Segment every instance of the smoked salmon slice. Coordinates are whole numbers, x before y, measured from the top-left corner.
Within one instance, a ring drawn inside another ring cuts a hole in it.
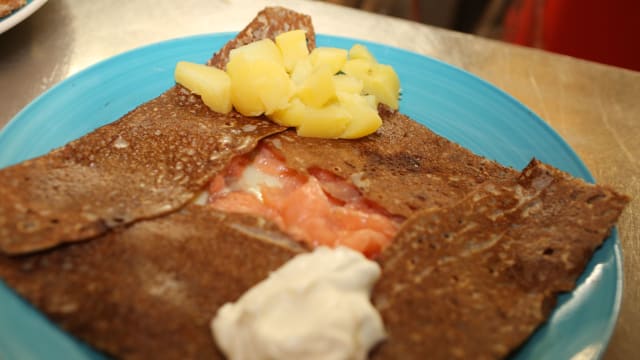
[[[294,238],[313,247],[324,245],[329,246],[344,245],[359,251],[370,257],[377,255],[389,244],[399,228],[400,218],[391,216],[383,209],[364,198],[357,188],[345,180],[327,170],[316,168],[310,169],[305,173],[287,167],[285,157],[271,146],[262,143],[253,153],[234,158],[227,169],[213,180],[209,187],[209,205],[217,210],[228,212],[245,213],[263,217],[272,221]]]

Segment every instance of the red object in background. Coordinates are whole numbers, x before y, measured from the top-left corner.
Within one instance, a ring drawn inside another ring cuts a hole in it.
[[[504,39],[509,42],[536,47],[555,52],[598,62],[640,71],[640,0],[614,0],[610,1],[594,0],[516,0],[512,4],[506,14],[504,25]]]
[[[512,2],[505,15],[503,34],[503,39],[509,42],[521,45],[539,47],[540,43],[540,28],[541,16],[539,15],[540,9],[540,2],[536,0],[517,0]]]

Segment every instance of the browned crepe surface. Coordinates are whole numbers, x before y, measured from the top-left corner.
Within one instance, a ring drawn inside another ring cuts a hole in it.
[[[149,221],[140,221],[123,231],[113,232],[94,240],[61,247],[43,253],[16,257],[10,257],[0,254],[0,275],[5,282],[66,330],[104,351],[119,357],[135,359],[212,359],[221,357],[216,350],[208,324],[220,306],[226,302],[235,300],[249,288],[304,248],[290,240],[273,225],[254,217],[238,215],[227,215],[196,205],[192,205],[170,215]]]
[[[101,128],[47,155],[0,170],[0,198],[6,199],[0,203],[0,251],[11,254],[24,253],[46,249],[61,243],[77,241],[99,235],[111,228],[175,211],[195,196],[216,173],[223,169],[233,156],[250,151],[262,137],[285,129],[262,118],[248,118],[233,112],[224,116],[209,110],[199,99],[178,85],[160,96],[142,105],[117,121]],[[273,37],[282,32],[301,26],[307,31],[312,48],[315,44],[310,17],[286,9],[274,7],[261,11],[253,22],[212,58],[211,62],[217,65],[225,63],[230,49],[266,36]]]
[[[315,34],[311,17],[293,11],[282,7],[268,7],[258,13],[254,19],[230,42],[224,45],[207,64],[220,68],[224,68],[229,58],[230,51],[240,46],[256,41],[256,40],[269,38],[273,40],[279,33],[295,30],[302,30],[306,31],[307,45],[309,49],[315,48]]]
[[[234,156],[251,150],[260,138],[282,130],[279,126],[259,118],[248,118],[236,115],[221,115],[213,112],[199,102],[192,103],[187,93],[182,93],[180,87],[174,87],[159,97],[141,106],[114,123],[105,126],[42,157],[24,162],[0,171],[0,197],[7,200],[0,202],[0,246],[5,253],[21,253],[48,248],[63,242],[82,240],[103,233],[110,228],[174,211],[192,198]]]
[[[373,294],[374,302],[381,312],[389,337],[373,354],[373,358],[402,359],[443,358],[500,358],[519,345],[548,316],[557,292],[571,290],[594,250],[603,241],[628,199],[605,187],[586,184],[538,162],[533,162],[521,176],[509,182],[486,181],[453,206],[421,211],[404,224],[394,242],[379,259],[384,272]],[[87,242],[68,245],[42,253],[16,257],[0,256],[0,276],[13,288],[65,329],[98,348],[123,358],[219,358],[207,325],[222,303],[234,300],[273,270],[303,249],[270,223],[251,216],[226,215],[207,208],[193,205],[167,216],[137,223],[127,228]]]
[[[490,359],[503,357],[523,342],[548,316],[559,292],[571,290],[595,250],[606,237],[629,199],[606,187],[588,184],[534,160],[512,184],[497,184],[491,181],[484,182],[472,193],[453,207],[424,211],[404,224],[394,242],[382,255],[380,263],[384,271],[373,293],[374,303],[381,312],[388,334],[387,341],[374,352],[373,359]]]
[[[464,148],[442,137],[398,112],[381,107],[380,112],[384,124],[375,134],[356,140],[301,138],[292,130],[264,139],[285,154],[288,166],[295,169],[323,168],[330,171],[354,183],[366,198],[376,203],[393,214],[408,217],[420,209],[447,206],[456,202],[479,184],[489,179],[493,181],[510,181],[518,176],[518,172],[475,154]]]
[[[0,17],[3,17],[8,15],[14,11],[20,8],[26,4],[26,0],[0,0]]]

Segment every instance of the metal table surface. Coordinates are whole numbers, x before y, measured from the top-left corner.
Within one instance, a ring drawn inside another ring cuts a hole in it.
[[[640,73],[602,65],[444,30],[408,21],[386,17],[314,1],[184,0],[179,3],[168,0],[146,1],[142,0],[91,1],[51,0],[20,24],[0,35],[0,129],[4,126],[18,111],[51,86],[96,62],[134,48],[163,40],[197,34],[240,30],[260,9],[269,4],[283,5],[312,15],[317,32],[365,39],[399,47],[434,57],[478,75],[512,95],[546,120],[569,144],[583,160],[598,182],[610,184],[635,198],[624,213],[618,225],[624,260],[624,293],[619,320],[604,359],[628,359],[634,357],[640,334],[640,243],[640,118]]]

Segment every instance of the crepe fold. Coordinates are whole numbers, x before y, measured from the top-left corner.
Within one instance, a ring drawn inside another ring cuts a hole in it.
[[[356,141],[336,139],[305,138],[297,136],[292,129],[264,139],[286,156],[287,166],[302,172],[317,168],[330,171],[354,184],[362,193],[364,197],[383,208],[390,214],[407,218],[420,209],[445,207],[454,203],[471,191],[479,184],[490,179],[495,182],[510,181],[518,176],[517,171],[480,156],[436,134],[429,129],[404,115],[381,105],[379,110],[383,123],[376,133]]]
[[[221,305],[236,298],[303,249],[270,223],[254,217],[220,213],[199,205],[190,205],[176,212],[153,220],[137,222],[123,231],[114,231],[94,240],[64,246],[28,256],[11,257],[0,255],[0,275],[6,283],[65,330],[103,351],[118,358],[143,359],[211,359],[222,358],[216,349],[208,324]]]
[[[388,338],[371,353],[374,359],[473,358],[486,359],[502,358],[515,349],[547,318],[559,292],[571,290],[593,252],[603,241],[629,199],[606,187],[585,183],[534,160],[517,178],[507,181],[489,179],[450,206],[429,208],[414,213],[403,225],[391,246],[385,249],[378,260],[383,270],[381,279],[373,290],[373,301],[383,318]],[[111,232],[99,238],[30,255],[13,257],[0,255],[0,275],[6,283],[63,328],[97,348],[119,358],[146,359],[220,358],[207,325],[222,304],[235,300],[251,287],[288,260],[305,249],[269,222],[249,215],[225,214],[200,205],[190,205],[177,212],[152,220],[140,221],[123,230]]]
[[[453,206],[419,212],[403,225],[392,244],[379,260],[384,272],[373,293],[374,303],[381,312],[388,334],[387,342],[374,353],[372,359],[467,359],[494,359],[504,357],[524,342],[549,315],[559,293],[572,290],[590,258],[609,233],[629,199],[610,188],[586,183],[534,159],[511,184],[486,181]]]
[[[177,85],[159,97],[142,105],[115,122],[103,127],[44,156],[18,164],[0,171],[0,245],[0,251],[9,254],[19,254],[43,250],[63,243],[84,240],[104,233],[110,229],[128,224],[140,219],[146,219],[167,214],[183,206],[202,190],[209,180],[227,165],[231,157],[251,151],[261,138],[285,129],[262,118],[248,118],[235,113],[223,115],[210,111],[199,98]],[[296,28],[307,30],[310,47],[315,47],[315,38],[310,18],[287,9],[275,7],[265,9],[242,31],[209,61],[212,65],[223,67],[230,51],[237,46]]]
[[[141,106],[117,121],[101,128],[42,157],[24,162],[0,171],[0,196],[4,199],[0,207],[0,247],[4,253],[17,254],[43,250],[62,243],[82,240],[102,234],[112,228],[128,224],[140,219],[151,218],[175,211],[193,198],[218,171],[222,170],[233,156],[250,151],[262,137],[283,130],[279,127],[261,119],[253,119],[235,115],[222,116],[189,101],[189,95],[176,86],[159,97]]]
[[[500,358],[517,348],[548,315],[558,292],[571,290],[593,252],[603,242],[629,198],[605,186],[589,184],[534,160],[522,173],[467,151],[394,110],[379,108],[384,125],[373,135],[353,141],[303,138],[263,119],[214,114],[197,98],[178,85],[115,122],[42,157],[0,171],[0,219],[0,278],[64,329],[102,351],[119,358],[148,359],[220,358],[207,325],[222,304],[235,299],[293,256],[307,249],[296,243],[271,222],[251,215],[225,214],[197,204],[186,204],[235,156],[249,152],[262,140],[283,154],[289,167],[303,173],[322,168],[353,183],[372,204],[405,221],[393,243],[378,258],[383,275],[372,296],[383,317],[389,336],[371,355],[375,359],[470,358]],[[297,28],[306,29],[310,48],[315,44],[310,18],[282,8],[267,8],[208,63],[221,68],[235,46]]]

